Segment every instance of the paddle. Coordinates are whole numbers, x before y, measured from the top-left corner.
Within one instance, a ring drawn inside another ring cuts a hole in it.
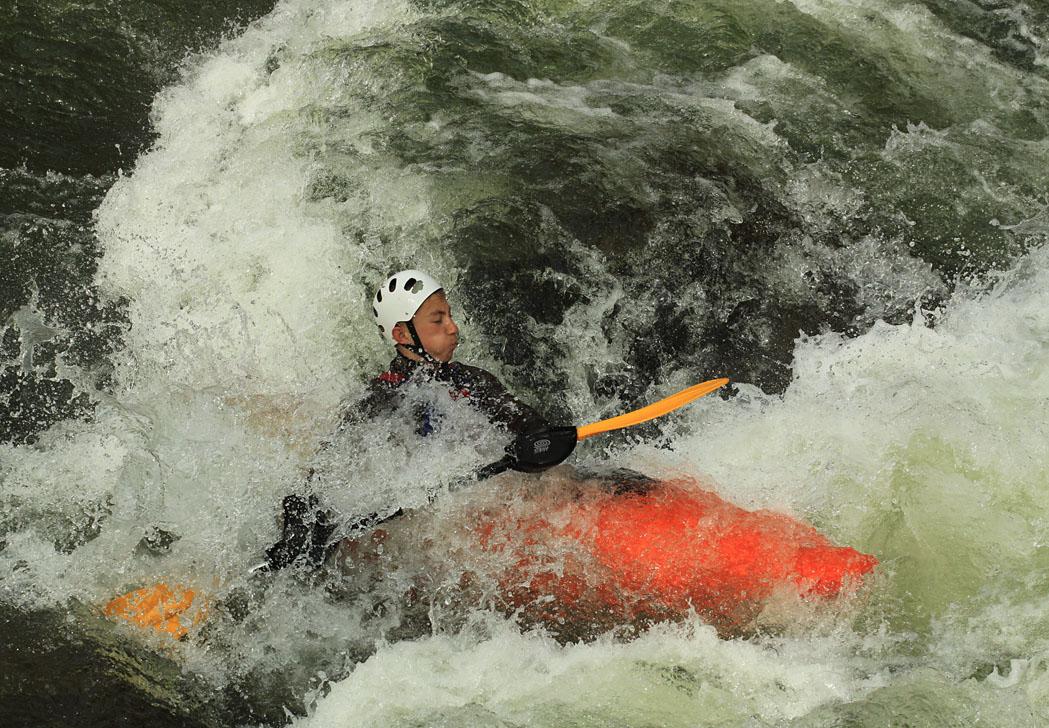
[[[510,446],[506,457],[476,472],[476,480],[482,480],[512,468],[527,472],[540,471],[561,463],[572,453],[577,442],[594,435],[639,424],[654,419],[672,411],[727,384],[730,380],[723,378],[711,380],[695,385],[638,410],[580,427],[562,427],[518,437]],[[170,634],[180,640],[188,633],[182,618],[190,609],[196,596],[195,590],[179,586],[173,589],[161,583],[134,591],[111,600],[103,610],[106,615]],[[205,609],[200,604],[190,623],[190,627],[203,617]],[[377,524],[373,517],[366,517],[357,522]]]
[[[577,428],[577,440],[582,440],[594,435],[639,424],[654,419],[670,412],[723,386],[730,381],[726,378],[721,378],[700,383],[637,410]]]
[[[657,418],[674,410],[727,384],[730,380],[723,378],[702,382],[635,411],[579,427],[562,427],[519,436],[510,446],[507,456],[477,472],[477,479],[481,480],[509,469],[531,472],[541,471],[563,462],[573,451],[577,442],[597,434],[625,428]]]

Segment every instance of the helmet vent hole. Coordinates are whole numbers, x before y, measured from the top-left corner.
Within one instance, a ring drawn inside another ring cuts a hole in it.
[[[373,306],[373,314],[374,314],[377,319],[378,317],[378,312]]]
[[[421,282],[419,282],[414,278],[409,278],[405,283],[404,290],[408,291],[412,293],[417,293],[416,284],[419,283],[419,288],[421,288]]]
[[[396,290],[397,282],[395,278],[390,280],[389,287],[389,291],[392,293]]]
[[[381,303],[382,301],[382,294],[381,290],[378,290],[376,296],[376,300]]]

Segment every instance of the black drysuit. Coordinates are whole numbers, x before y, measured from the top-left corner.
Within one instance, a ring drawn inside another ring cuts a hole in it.
[[[510,394],[494,375],[480,368],[451,362],[437,366],[429,362],[410,359],[400,354],[391,362],[390,368],[372,381],[365,396],[346,411],[340,429],[397,409],[403,401],[405,385],[411,382],[439,381],[447,384],[452,397],[478,409],[494,424],[518,436],[549,429],[549,423],[533,409]],[[331,513],[320,508],[317,496],[312,493],[308,495],[288,495],[282,502],[284,520],[281,541],[267,550],[265,570],[279,569],[301,559],[314,567],[324,562],[334,548],[332,537],[338,525]],[[416,432],[422,436],[429,435],[437,427],[436,415],[420,404],[412,409],[417,422]],[[399,510],[386,518],[373,514],[359,519],[350,526],[350,532],[366,530],[401,514]]]

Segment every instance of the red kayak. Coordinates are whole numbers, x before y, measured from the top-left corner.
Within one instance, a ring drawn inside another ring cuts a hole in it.
[[[517,613],[525,623],[572,631],[583,622],[598,630],[616,625],[646,623],[680,618],[693,612],[727,632],[748,624],[772,598],[824,602],[854,592],[878,564],[877,559],[848,547],[835,545],[809,525],[770,510],[746,511],[689,480],[659,482],[635,475],[608,488],[608,479],[581,484],[568,498],[564,492],[541,492],[475,513],[464,559],[496,580],[502,608]]]
[[[594,477],[564,466],[538,478],[510,474],[384,523],[368,535],[342,544],[337,557],[345,571],[345,585],[358,596],[388,580],[392,589],[408,589],[409,603],[428,611],[436,603],[460,611],[486,605],[515,616],[525,627],[540,626],[564,640],[584,639],[623,626],[638,628],[695,614],[729,635],[747,627],[769,604],[798,603],[825,604],[855,591],[877,567],[877,559],[848,547],[835,545],[808,524],[768,510],[748,511],[730,503],[691,480],[657,481],[627,470]],[[112,616],[181,637],[207,610],[189,587],[168,588],[162,583],[115,599],[104,610]]]
[[[516,617],[525,627],[540,626],[568,640],[582,639],[623,626],[643,627],[654,622],[680,619],[694,613],[729,635],[747,627],[772,601],[823,604],[854,592],[879,563],[874,557],[834,544],[808,524],[768,510],[746,511],[690,480],[659,482],[636,473],[619,476],[590,478],[544,476],[542,480],[522,481],[521,476],[508,476],[486,493],[471,494],[455,506],[412,513],[353,543],[341,553],[349,572],[377,574],[394,568],[407,577],[405,563],[414,561],[420,573],[411,581],[438,585],[442,601],[449,598],[449,584],[457,584],[463,602],[478,600]],[[425,585],[412,592],[426,601]]]

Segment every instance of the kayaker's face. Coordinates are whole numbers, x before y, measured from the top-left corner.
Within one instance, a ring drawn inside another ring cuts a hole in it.
[[[428,297],[412,319],[421,344],[428,353],[440,362],[446,363],[451,360],[458,343],[458,327],[453,320],[449,305],[443,291],[437,291]]]

